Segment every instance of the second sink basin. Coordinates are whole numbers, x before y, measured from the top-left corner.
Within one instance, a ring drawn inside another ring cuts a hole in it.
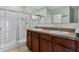
[[[68,35],[69,33],[70,32],[60,31],[50,31],[50,33],[52,33],[62,35]]]

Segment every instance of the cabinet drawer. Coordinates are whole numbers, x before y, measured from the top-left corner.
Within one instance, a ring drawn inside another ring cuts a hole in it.
[[[45,40],[52,41],[52,36],[46,35],[47,34],[42,34],[41,33],[40,38]]]
[[[76,42],[72,40],[64,38],[58,37],[54,37],[54,41],[53,42],[57,44],[61,45],[68,48],[75,50],[76,46]]]
[[[32,32],[32,36],[35,37],[39,37],[39,33],[35,32]]]

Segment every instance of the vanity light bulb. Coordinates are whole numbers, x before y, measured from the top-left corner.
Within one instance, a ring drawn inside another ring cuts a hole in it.
[[[32,16],[33,19],[36,19],[36,16]]]

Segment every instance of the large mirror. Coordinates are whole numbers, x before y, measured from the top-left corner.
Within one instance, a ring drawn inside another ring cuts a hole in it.
[[[79,14],[78,10],[79,11],[78,7],[79,8],[78,6],[46,6],[46,7],[36,10],[36,14],[34,15],[40,15],[45,17],[42,17],[38,16],[39,20],[39,22],[37,23],[42,24],[40,23],[45,24],[52,24],[61,23],[64,24],[62,23],[66,24],[69,23],[67,24],[72,23],[78,23],[79,22],[78,18],[79,20],[78,14]]]

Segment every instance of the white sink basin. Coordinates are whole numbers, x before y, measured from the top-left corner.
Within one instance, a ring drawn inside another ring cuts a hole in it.
[[[50,31],[50,33],[52,33],[62,35],[68,35],[69,33],[70,32],[60,31]]]
[[[60,32],[60,34],[66,35],[70,33],[68,32]]]

